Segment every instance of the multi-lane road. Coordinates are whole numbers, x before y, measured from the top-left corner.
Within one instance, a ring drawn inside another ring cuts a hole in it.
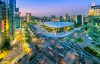
[[[80,58],[84,58],[84,62],[85,61],[89,60],[91,62],[87,62],[91,64],[95,61],[95,62],[98,61],[99,63],[99,59],[97,59],[92,55],[88,53],[83,49],[82,48],[86,45],[86,42],[84,46],[84,43],[83,45],[79,43],[75,44],[73,42],[72,44],[70,40],[66,40],[67,43],[63,45],[63,44],[60,40],[59,42],[60,39],[59,38],[47,39],[50,37],[47,37],[42,34],[37,32],[36,28],[32,25],[29,25],[29,28],[31,28],[32,33],[36,36],[34,37],[43,38],[45,39],[45,44],[41,45],[42,47],[43,49],[44,47],[44,51],[47,52],[46,48],[48,45],[48,47],[52,45],[50,45],[53,40],[53,44],[56,43],[59,43],[64,46],[61,47],[65,47],[66,46],[69,50],[71,50],[79,55]],[[77,28],[78,30],[74,32],[78,33],[77,37],[81,37],[84,38],[85,41],[84,42],[88,41],[86,37],[88,37],[82,32],[81,28],[79,28],[81,29]],[[54,51],[49,51],[49,52],[45,54],[46,56],[46,54],[49,55],[48,53],[52,54],[51,55],[55,54],[53,55],[57,54],[56,55],[60,52],[57,52],[56,48]],[[63,57],[64,56],[66,56],[62,54],[64,53],[63,52],[59,55]],[[66,54],[67,54],[68,50],[66,50],[66,53],[63,54]],[[71,36],[75,35],[73,34],[71,34]],[[72,37],[69,39],[74,38]],[[59,44],[55,44],[57,45]],[[81,31],[80,32],[80,30],[81,30]],[[29,35],[30,35],[30,34],[29,33]],[[58,39],[58,40],[57,41],[57,39]],[[68,46],[69,47],[67,47],[67,46]],[[71,49],[69,49],[69,48],[70,48]],[[43,50],[42,49],[42,51],[43,51]],[[55,58],[56,58],[56,57],[55,56]],[[57,58],[58,58],[58,57],[57,56]]]

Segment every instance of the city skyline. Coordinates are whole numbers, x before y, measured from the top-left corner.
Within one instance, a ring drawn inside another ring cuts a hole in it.
[[[100,64],[100,4],[99,6],[100,2],[99,0],[0,0],[0,64]]]
[[[32,13],[33,16],[44,16],[57,15],[58,16],[63,15],[67,13],[70,15],[72,15],[76,14],[74,15],[79,14],[85,14],[87,16],[88,11],[89,7],[90,6],[92,2],[94,2],[98,5],[100,2],[99,0],[93,0],[95,1],[91,0],[86,1],[82,0],[68,0],[70,1],[66,0],[61,1],[63,0],[30,0],[32,1],[24,0],[17,0],[17,7],[19,7],[20,8],[21,16],[25,16],[27,12],[28,13]],[[23,1],[23,5],[22,3]]]

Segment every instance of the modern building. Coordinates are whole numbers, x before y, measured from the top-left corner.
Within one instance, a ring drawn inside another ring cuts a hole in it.
[[[8,26],[8,13],[7,2],[4,0],[0,0],[0,32],[2,39],[2,44],[5,40],[8,41],[9,39],[9,38],[8,31],[9,33]]]
[[[42,22],[49,21],[50,21],[50,17],[43,16],[42,18],[41,16]]]
[[[0,50],[2,46],[2,31],[4,28],[4,21],[5,17],[3,13],[4,3],[0,0]]]
[[[73,29],[74,29],[74,24],[70,22],[44,22],[42,26],[44,28],[50,33],[56,33],[54,34],[60,33],[65,31],[69,31]]]
[[[0,15],[1,19],[0,17],[0,33],[1,31],[5,40],[2,41],[9,41],[13,39],[15,37],[13,37],[15,29],[15,13],[16,9],[15,11],[16,7],[16,0],[0,0],[0,13],[1,11]]]
[[[10,46],[10,16],[9,12],[10,14],[9,4],[9,0],[0,0],[0,18],[1,16],[0,21],[0,35],[1,39],[0,40],[2,40],[1,43],[1,47],[2,49],[6,47],[8,49]]]
[[[0,0],[0,33],[3,32],[4,32],[5,25],[6,15],[6,7],[5,3]]]
[[[70,21],[74,22],[76,25],[77,21],[76,23],[77,19],[77,16],[76,15],[72,15],[71,17],[70,15]]]
[[[84,25],[85,21],[85,18],[83,14],[79,14],[81,15],[76,15],[70,16],[70,21],[74,22],[76,27]]]
[[[77,15],[76,22],[77,25],[84,25],[84,15],[83,14],[81,15]]]
[[[26,21],[27,23],[31,21],[31,13],[26,13]]]
[[[21,22],[20,15],[19,8],[16,8],[15,11],[16,12],[15,15],[15,29],[21,28]]]
[[[5,28],[6,32],[6,35],[8,39],[13,40],[14,36],[14,32],[16,28],[16,24],[15,20],[16,16],[15,18],[16,14],[16,0],[3,0],[4,3],[5,1],[6,7],[6,24],[5,22],[6,26],[6,30]]]
[[[13,37],[14,36],[15,26],[15,17],[16,5],[16,0],[9,0],[9,16],[10,28],[10,36]]]
[[[4,21],[5,25],[5,31],[4,29],[5,32],[5,36],[8,37],[6,38],[11,40],[10,37],[12,37],[12,39],[14,34],[15,28],[14,29],[15,25],[15,14],[16,4],[16,0],[2,0],[3,3],[5,3],[5,10],[2,12],[6,13],[2,15],[5,15],[5,23]]]
[[[70,16],[67,14],[63,16],[63,21],[66,21],[64,22],[69,21],[70,21]]]
[[[69,35],[74,32],[74,23],[72,22],[54,22],[50,21],[52,22],[46,22],[38,23],[38,25],[34,26],[37,30],[40,30],[38,31],[46,36],[53,37],[64,37],[68,35]]]
[[[91,3],[93,4],[91,5],[89,11],[88,16],[95,16],[100,18],[100,5],[95,5],[95,3]]]
[[[88,15],[89,21],[87,25],[88,29],[88,33],[92,40],[98,43],[100,43],[100,6],[99,5],[95,5],[95,3],[92,3],[92,5],[90,7]]]
[[[50,19],[51,17],[51,21],[55,22],[60,21],[61,18],[57,18],[55,15],[51,15]]]

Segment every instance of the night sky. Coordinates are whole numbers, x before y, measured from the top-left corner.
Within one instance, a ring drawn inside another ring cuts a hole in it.
[[[83,14],[87,15],[89,7],[91,4],[93,0],[16,0],[17,2],[17,7],[21,8],[20,9],[21,15],[25,15],[28,11],[28,13],[32,13],[32,15],[37,16],[44,16],[55,15],[60,16],[58,15],[63,15],[67,13],[70,15],[79,14]],[[98,5],[100,5],[100,0],[94,0],[94,2]]]

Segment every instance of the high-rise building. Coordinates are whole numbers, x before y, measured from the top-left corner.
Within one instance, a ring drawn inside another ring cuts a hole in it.
[[[67,14],[63,16],[63,21],[68,21],[69,23],[70,19],[70,16]]]
[[[9,38],[10,40],[9,36],[11,36],[9,34],[10,30],[9,32],[9,27],[8,14],[8,8],[9,10],[8,5],[8,0],[0,0],[0,13],[1,11],[0,16],[1,16],[0,21],[0,35],[2,42],[2,47],[1,45],[2,48],[6,46],[7,47],[9,47]]]
[[[59,21],[64,21],[64,20],[63,16],[59,16],[58,20],[59,18]]]
[[[31,13],[26,13],[26,22],[30,22],[31,20]]]
[[[89,10],[88,17],[89,20],[88,25],[87,23],[89,38],[90,36],[92,40],[99,44],[100,44],[100,5],[95,5],[95,3],[91,3],[93,4],[91,5]]]
[[[70,21],[74,22],[76,25],[77,21],[76,23],[77,19],[77,16],[75,15],[71,16],[70,17]]]
[[[21,28],[21,24],[20,20],[21,22],[20,15],[19,8],[16,8],[15,13],[16,11],[15,16],[15,24],[14,22],[15,26],[15,29]]]
[[[95,3],[91,3],[93,4],[91,5],[89,11],[88,16],[95,16],[100,18],[100,5],[95,5]]]
[[[77,25],[84,25],[84,15],[83,14],[81,15],[77,15],[76,22]]]
[[[79,26],[84,25],[85,21],[85,18],[83,14],[79,15],[76,15],[70,16],[70,21],[74,22],[76,25],[74,26]]]
[[[1,48],[3,43],[1,42],[4,40],[1,40],[5,37],[3,37],[4,33],[3,34],[4,30],[4,23],[5,25],[4,20],[6,19],[5,10],[4,12],[5,5],[4,7],[5,4],[0,0],[0,50]]]
[[[50,17],[50,21],[56,22],[62,20],[62,16],[58,17],[54,16],[56,15],[51,15]]]
[[[6,8],[5,3],[4,3],[0,0],[0,33],[3,32],[4,32],[4,26],[5,22],[4,22],[6,19]]]
[[[9,16],[10,28],[10,33],[11,37],[13,37],[15,29],[14,26],[15,28],[15,16],[16,4],[16,0],[9,0]]]
[[[0,0],[3,2],[3,6],[2,7],[4,8],[0,9],[1,11],[2,9],[3,14],[2,12],[2,17],[3,15],[4,19],[2,19],[2,24],[4,27],[4,29],[5,37],[9,40],[10,39],[11,41],[10,36],[13,38],[15,37],[13,37],[15,28],[14,29],[15,25],[15,18],[16,4],[16,0]],[[3,25],[3,21],[4,21],[4,25]],[[1,8],[1,7],[0,6],[0,8]]]

